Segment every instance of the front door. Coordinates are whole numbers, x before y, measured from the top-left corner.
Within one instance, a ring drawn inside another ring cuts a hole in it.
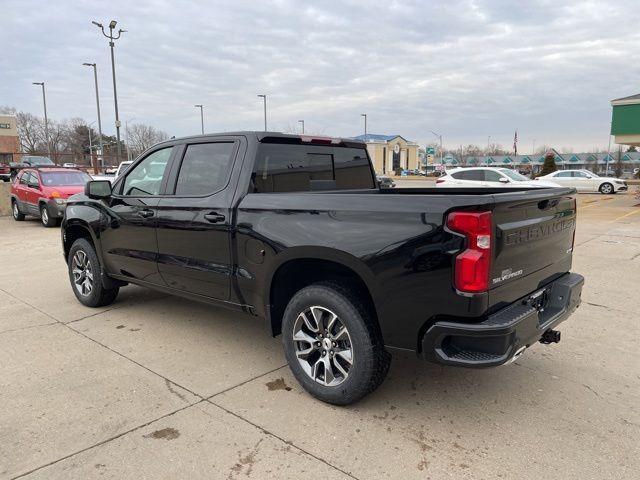
[[[173,288],[221,300],[229,300],[233,268],[231,251],[232,199],[235,188],[228,187],[235,157],[242,158],[246,143],[234,138],[217,137],[215,141],[193,143],[181,147],[168,183],[167,195],[160,200],[157,219],[158,257],[159,271],[167,285]]]
[[[108,272],[155,284],[164,284],[157,269],[157,243],[156,236],[157,208],[168,171],[168,166],[174,147],[165,147],[152,152],[130,169],[125,177],[118,180],[114,186],[114,193],[109,201],[109,207],[106,212],[112,226],[103,232],[101,238],[104,261]]]

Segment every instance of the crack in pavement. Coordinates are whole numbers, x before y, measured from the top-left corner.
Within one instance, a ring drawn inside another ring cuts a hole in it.
[[[115,435],[100,442],[64,456],[11,478],[15,480],[57,463],[102,445],[167,417],[203,402],[207,402],[240,420],[251,425],[264,433],[282,442],[295,448],[301,452],[355,480],[360,479],[325,460],[288,441],[243,417],[214,402],[212,398],[267,375],[287,366],[283,365],[214,394],[206,398],[199,394],[169,379],[161,374],[123,354],[77,330],[67,323],[62,322],[52,315],[30,304],[26,301],[0,288],[4,293],[33,308],[55,321],[49,325],[59,324],[90,341],[131,362],[151,373],[165,380],[167,387],[172,393],[176,393],[170,385],[176,386],[188,392],[198,398],[199,400],[148,422]],[[93,314],[84,318],[97,315]],[[106,311],[97,313],[105,313]]]

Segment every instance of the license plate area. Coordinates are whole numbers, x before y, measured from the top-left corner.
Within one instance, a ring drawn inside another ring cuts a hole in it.
[[[522,302],[528,306],[535,308],[539,312],[544,312],[545,309],[549,301],[549,294],[550,288],[545,288],[535,292]]]

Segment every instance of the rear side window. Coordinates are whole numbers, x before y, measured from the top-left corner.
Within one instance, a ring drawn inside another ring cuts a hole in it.
[[[559,173],[554,176],[556,177],[571,177],[572,175],[573,174],[569,171],[565,171],[563,172],[559,172]]]
[[[482,170],[469,170],[453,173],[451,176],[456,179],[461,180],[484,181],[484,174]]]
[[[222,189],[226,184],[232,165],[234,142],[218,142],[216,143],[193,144],[187,146],[180,169],[177,180],[175,194],[186,196],[200,196],[214,193]]]
[[[312,181],[327,181],[327,189],[374,189],[375,185],[369,161],[364,149],[357,148],[335,147],[308,145],[266,143],[260,144],[253,173],[253,193],[292,192],[311,191]]]

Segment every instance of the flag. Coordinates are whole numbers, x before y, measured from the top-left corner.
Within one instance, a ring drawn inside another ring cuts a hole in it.
[[[514,150],[514,155],[517,155],[517,129],[515,132],[514,138],[514,142],[513,146]]]

